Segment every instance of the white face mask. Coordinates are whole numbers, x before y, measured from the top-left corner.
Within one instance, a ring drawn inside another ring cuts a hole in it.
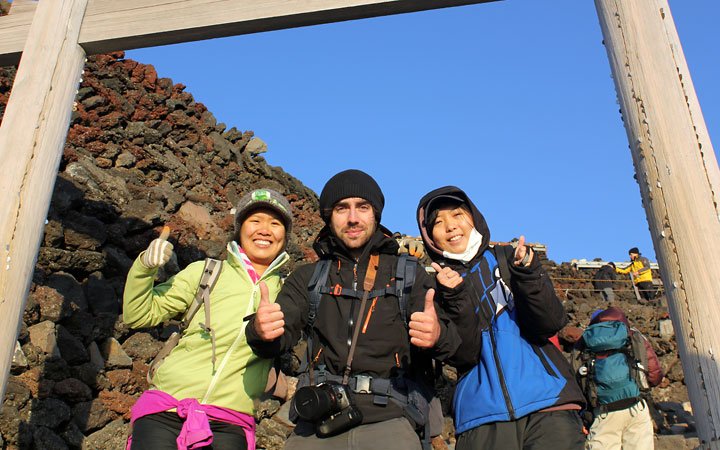
[[[473,227],[470,233],[467,246],[464,252],[455,254],[456,253],[450,253],[446,251],[443,251],[443,255],[445,258],[467,262],[473,259],[478,251],[482,243],[483,237],[477,230]]]

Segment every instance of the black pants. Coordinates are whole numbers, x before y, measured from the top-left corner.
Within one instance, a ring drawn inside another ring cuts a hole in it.
[[[132,432],[132,445],[131,450],[177,450],[176,440],[180,433],[184,421],[175,413],[163,412],[142,417],[134,422]],[[210,425],[213,435],[213,442],[208,446],[201,448],[213,450],[247,450],[247,439],[243,428],[236,425],[210,420]]]
[[[636,284],[640,295],[644,300],[649,301],[654,299],[656,289],[652,282],[644,281]]]
[[[577,411],[573,410],[565,411],[535,412],[514,421],[489,423],[466,431],[457,437],[456,450],[490,450],[494,449],[511,450],[584,450],[585,436],[582,430],[582,423]]]

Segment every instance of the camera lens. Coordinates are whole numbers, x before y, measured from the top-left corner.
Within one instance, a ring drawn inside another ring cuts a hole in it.
[[[335,402],[334,396],[331,387],[324,385],[318,386],[306,386],[297,390],[295,394],[294,408],[299,417],[309,421],[315,421],[327,415],[331,410]]]

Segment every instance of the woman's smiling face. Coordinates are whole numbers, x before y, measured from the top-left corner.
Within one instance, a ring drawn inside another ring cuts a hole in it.
[[[267,208],[261,208],[249,215],[242,223],[239,235],[240,239],[240,245],[254,265],[267,266],[274,260],[283,248],[285,240],[285,227],[278,213],[271,209]]]
[[[433,224],[432,233],[432,237],[436,246],[442,250],[451,253],[461,253],[466,250],[471,232],[474,227],[471,214],[463,207],[440,207],[437,212],[437,216]]]

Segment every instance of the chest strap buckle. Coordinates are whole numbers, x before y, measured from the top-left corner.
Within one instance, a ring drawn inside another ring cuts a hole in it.
[[[355,378],[355,387],[354,391],[357,393],[362,393],[367,394],[371,393],[371,383],[372,377],[365,375],[357,375],[353,378]]]

